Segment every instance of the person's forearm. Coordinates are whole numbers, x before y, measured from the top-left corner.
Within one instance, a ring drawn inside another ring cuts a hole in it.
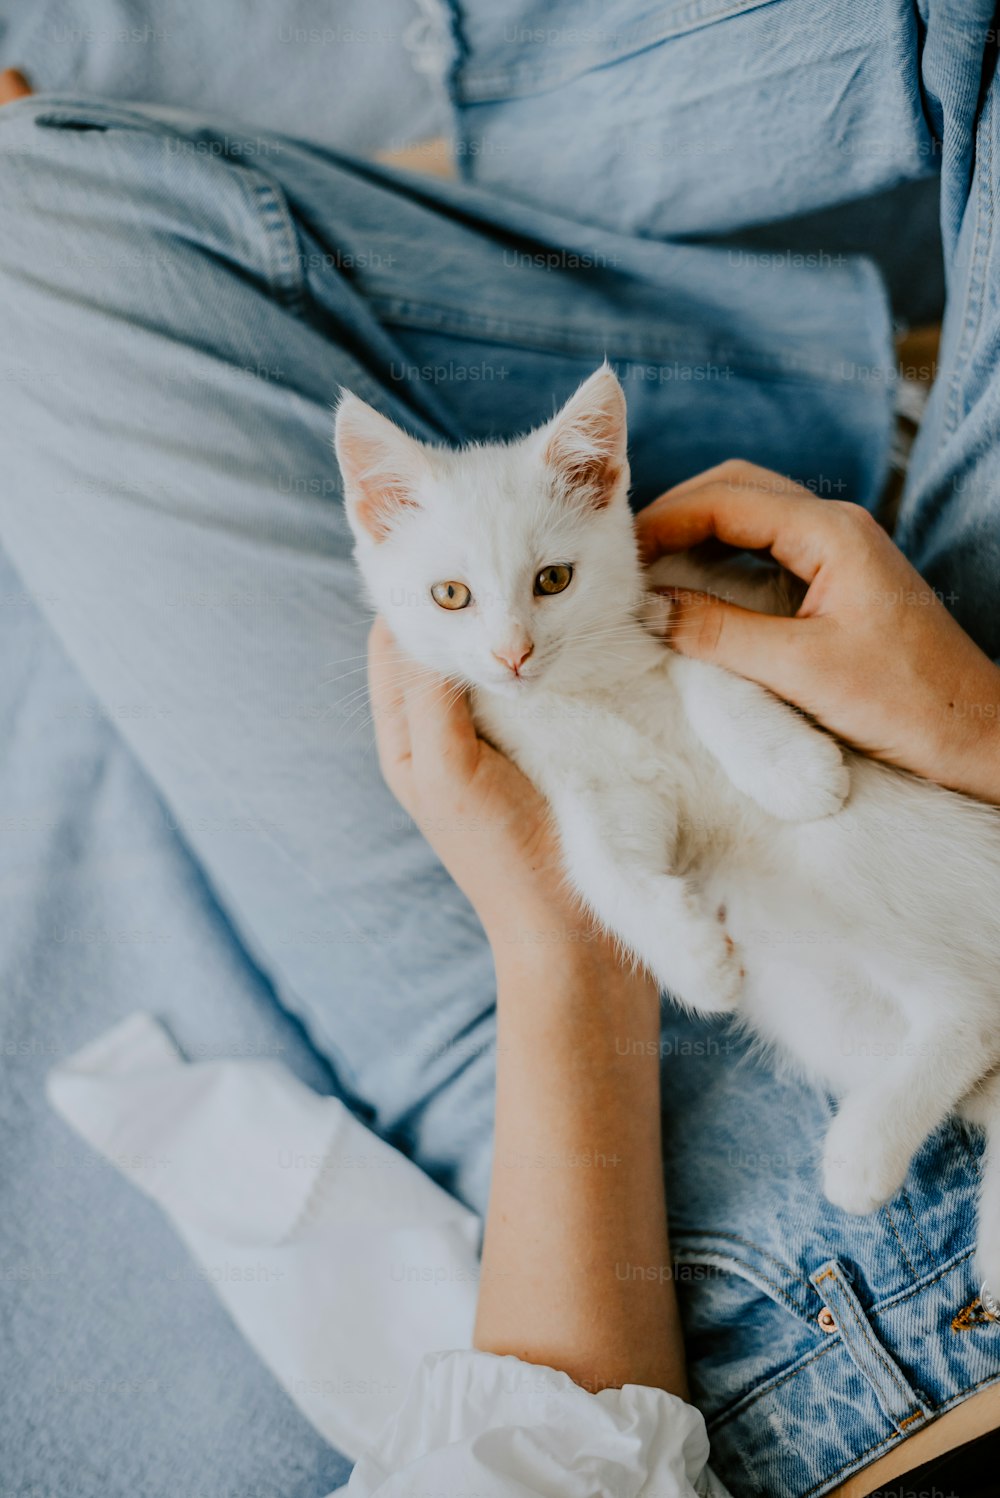
[[[506,938],[495,943],[498,984],[498,1065],[495,1157],[474,1345],[564,1370],[588,1390],[639,1382],[686,1396],[682,1344],[668,1247],[660,1135],[659,1080],[660,1000],[652,984],[623,972],[602,940],[588,941],[577,931],[547,931],[537,918],[527,930],[507,925]]]
[[[952,685],[942,710],[941,743],[936,774],[932,766],[931,777],[940,783],[991,804],[1000,806],[1000,668],[985,659]]]

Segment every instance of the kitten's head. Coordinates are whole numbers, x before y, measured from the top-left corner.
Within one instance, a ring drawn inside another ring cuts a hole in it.
[[[474,446],[457,452],[417,442],[352,394],[344,393],[336,415],[335,446],[344,482],[347,512],[356,540],[355,554],[375,605],[409,655],[441,673],[487,689],[519,693],[542,681],[563,681],[604,654],[613,664],[615,633],[636,610],[642,590],[628,494],[625,397],[612,370],[604,364],[547,425],[510,444]]]

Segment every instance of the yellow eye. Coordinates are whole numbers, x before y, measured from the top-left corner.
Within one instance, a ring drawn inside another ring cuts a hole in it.
[[[430,590],[433,599],[441,607],[448,610],[461,610],[468,606],[471,601],[471,592],[465,584],[455,581],[445,581],[433,585]]]
[[[553,595],[564,591],[569,584],[573,576],[573,567],[568,564],[555,564],[543,568],[536,576],[534,586],[535,595]]]

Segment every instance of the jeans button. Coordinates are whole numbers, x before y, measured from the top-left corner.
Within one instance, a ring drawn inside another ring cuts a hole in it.
[[[817,1322],[821,1329],[826,1333],[834,1333],[837,1329],[837,1325],[836,1320],[832,1312],[828,1307],[824,1306],[817,1316]]]

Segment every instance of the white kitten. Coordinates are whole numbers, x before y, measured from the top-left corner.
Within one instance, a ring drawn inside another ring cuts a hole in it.
[[[676,999],[703,1013],[739,1008],[746,1025],[841,1099],[824,1147],[823,1178],[827,1198],[850,1212],[872,1212],[900,1189],[914,1152],[954,1109],[988,1129],[980,1218],[979,1268],[1000,1292],[1000,1078],[990,1075],[1000,1062],[1000,816],[987,807],[850,753],[762,688],[714,667],[680,657],[649,636],[641,623],[648,580],[639,564],[629,508],[625,402],[615,375],[604,365],[547,425],[516,442],[454,451],[421,445],[350,393],[337,412],[336,443],[358,560],[374,603],[405,650],[428,667],[469,685],[480,731],[515,760],[545,794],[557,818],[568,876],[586,904]],[[654,578],[712,586],[689,559],[673,559],[655,568]],[[779,611],[758,586],[740,596],[745,605]]]

